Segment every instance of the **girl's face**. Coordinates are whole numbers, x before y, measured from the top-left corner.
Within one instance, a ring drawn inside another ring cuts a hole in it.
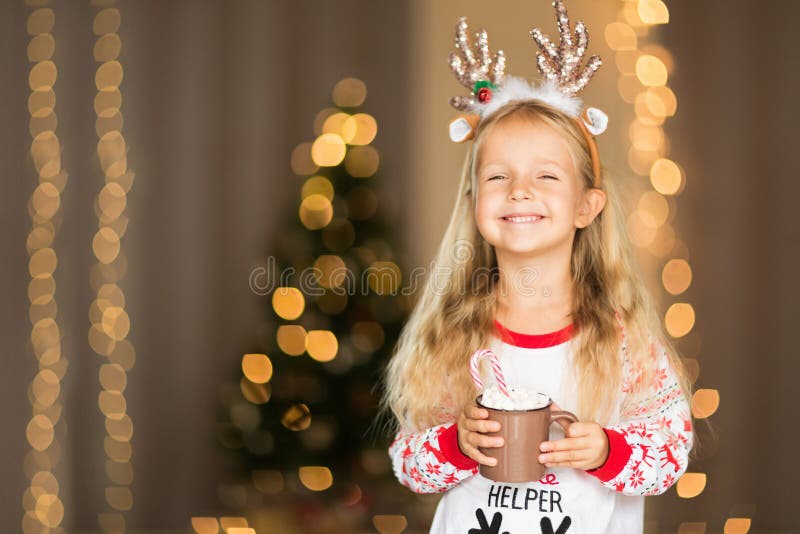
[[[542,123],[535,123],[511,116],[488,132],[480,149],[479,166],[476,170],[477,189],[476,217],[478,229],[486,241],[493,245],[499,258],[507,254],[530,256],[567,246],[570,252],[575,229],[587,226],[605,204],[605,194],[597,189],[587,189],[581,184],[566,141],[555,129]]]

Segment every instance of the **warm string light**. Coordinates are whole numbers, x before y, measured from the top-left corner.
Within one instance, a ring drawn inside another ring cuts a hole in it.
[[[68,176],[61,164],[59,139],[56,133],[57,128],[55,83],[57,78],[57,67],[52,60],[56,44],[52,32],[55,22],[55,12],[43,1],[37,1],[27,20],[27,33],[31,36],[26,54],[33,65],[29,73],[30,96],[27,103],[30,115],[31,155],[38,178],[38,184],[27,203],[32,226],[27,238],[30,279],[28,288],[29,314],[31,324],[30,345],[37,360],[38,370],[27,390],[33,413],[26,427],[27,441],[31,448],[25,456],[24,471],[30,482],[23,495],[22,532],[63,532],[64,507],[59,495],[59,484],[54,472],[62,456],[58,438],[66,431],[66,423],[62,419],[61,384],[69,364],[62,354],[61,335],[57,320],[56,284],[54,277],[58,260],[53,244],[60,225],[60,201]]]
[[[254,528],[249,527],[247,519],[243,517],[191,517],[191,524],[193,531],[198,534],[217,534],[221,532],[228,534],[255,534],[256,532]]]
[[[656,44],[642,44],[653,26],[669,23],[669,11],[663,0],[623,0],[617,19],[605,28],[605,39],[610,48],[615,51],[615,61],[619,71],[618,90],[623,101],[633,104],[636,118],[630,123],[627,133],[630,144],[627,161],[635,174],[648,177],[651,189],[641,195],[634,211],[627,220],[627,228],[632,242],[664,261],[661,276],[662,287],[670,295],[680,299],[669,306],[664,317],[665,328],[672,338],[685,338],[695,327],[695,308],[681,298],[691,285],[692,273],[685,244],[678,239],[670,220],[674,212],[675,198],[685,187],[686,175],[681,166],[669,157],[670,143],[663,126],[667,118],[674,116],[677,109],[677,97],[667,84],[675,63],[668,50]],[[710,417],[719,407],[719,392],[713,389],[698,389],[691,400],[692,415],[698,419]],[[701,495],[707,484],[707,474],[687,472],[678,482],[676,488],[679,496],[687,499]],[[697,380],[700,365],[694,358],[684,358],[693,382]],[[680,532],[705,532],[706,523],[683,523]],[[733,528],[740,528],[746,519],[736,518]]]
[[[133,507],[133,495],[130,487],[133,481],[132,448],[133,422],[128,414],[125,394],[127,374],[135,363],[135,350],[129,339],[130,323],[124,292],[118,284],[126,275],[126,258],[120,246],[127,227],[127,194],[132,186],[134,175],[128,168],[126,142],[122,132],[123,125],[121,84],[124,70],[119,60],[121,41],[118,32],[121,22],[121,12],[113,6],[113,1],[93,1],[98,10],[93,19],[93,32],[97,36],[93,51],[94,60],[100,64],[95,73],[96,94],[94,104],[96,114],[97,156],[105,181],[94,203],[99,228],[93,237],[92,248],[97,261],[91,271],[91,284],[97,295],[89,310],[91,325],[88,335],[91,347],[103,360],[99,370],[100,392],[97,405],[105,417],[106,434],[104,441],[107,483],[104,496],[111,512],[98,514],[98,523],[104,532],[122,533],[126,530],[124,513]]]

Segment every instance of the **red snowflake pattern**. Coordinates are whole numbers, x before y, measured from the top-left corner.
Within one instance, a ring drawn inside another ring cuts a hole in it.
[[[629,479],[630,484],[632,488],[636,488],[644,483],[644,475],[640,469],[636,469],[631,475]]]
[[[429,462],[425,464],[425,471],[433,475],[437,475],[441,474],[441,465],[437,463],[433,463]]]
[[[459,480],[455,472],[444,475],[443,484],[449,485],[457,483]]]
[[[668,377],[666,368],[659,368],[655,373],[653,380],[653,386],[659,390],[663,388],[664,383]]]
[[[409,477],[413,480],[419,484],[421,480],[421,476],[418,469],[416,467],[412,467],[409,471]]]

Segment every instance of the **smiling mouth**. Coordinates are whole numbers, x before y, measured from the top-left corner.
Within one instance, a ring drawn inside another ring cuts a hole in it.
[[[531,216],[517,216],[501,217],[504,221],[517,224],[524,223],[534,223],[544,218],[541,216],[529,215]]]

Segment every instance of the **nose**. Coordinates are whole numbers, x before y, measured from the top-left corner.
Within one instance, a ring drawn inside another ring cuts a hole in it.
[[[517,179],[513,181],[509,190],[509,200],[521,200],[533,198],[534,194],[533,188],[527,180]]]

